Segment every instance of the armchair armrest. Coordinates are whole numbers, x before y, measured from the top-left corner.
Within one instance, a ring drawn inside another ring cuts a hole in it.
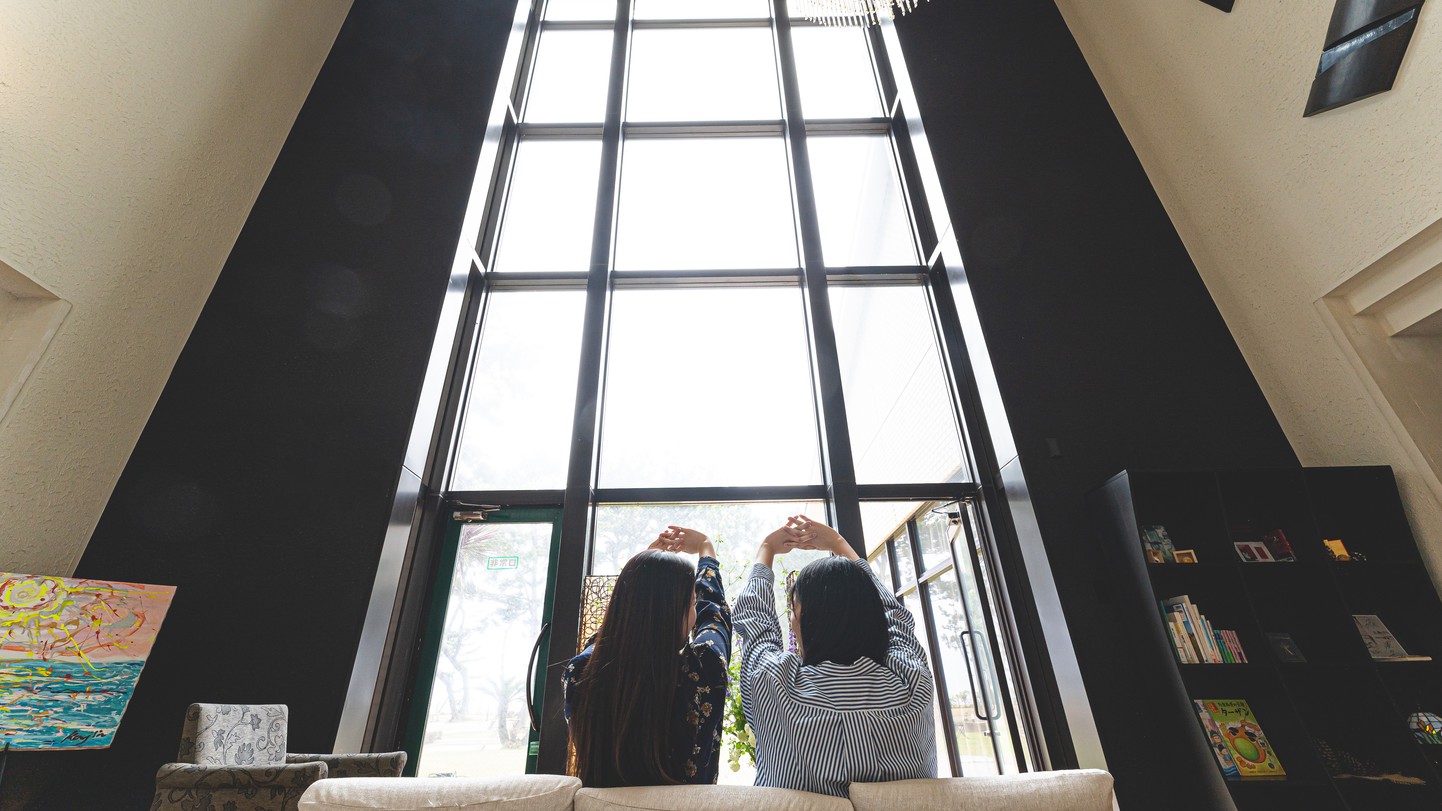
[[[162,766],[156,774],[156,790],[150,811],[186,811],[199,808],[235,808],[239,811],[297,811],[300,797],[310,785],[326,777],[328,767],[323,763],[312,763],[241,767],[170,763]]]
[[[322,763],[326,765],[328,778],[373,777],[400,777],[408,757],[406,752],[355,754],[286,754],[287,764],[312,763]]]

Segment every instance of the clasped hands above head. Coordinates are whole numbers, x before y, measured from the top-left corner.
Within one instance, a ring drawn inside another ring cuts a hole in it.
[[[848,542],[834,529],[803,514],[788,516],[784,525],[767,535],[758,551],[758,561],[770,565],[772,557],[796,550],[819,550],[850,558],[856,557]],[[714,547],[708,536],[696,530],[670,524],[650,545],[647,549],[715,557]]]
[[[702,554],[715,555],[710,550],[712,546],[708,536],[696,530],[673,525],[669,525],[651,544],[648,549],[672,552],[680,552],[690,554]]]
[[[762,542],[778,555],[797,549],[830,551],[835,552],[838,545],[846,545],[844,539],[833,529],[802,514],[788,516],[786,524],[769,534]]]

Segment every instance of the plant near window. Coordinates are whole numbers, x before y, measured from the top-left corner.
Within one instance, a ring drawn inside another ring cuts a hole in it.
[[[721,728],[723,743],[726,749],[728,765],[733,773],[741,770],[743,758],[747,759],[749,765],[755,765],[755,736],[745,720],[739,687],[740,671],[740,656],[733,656],[728,668],[730,688],[727,694]]]
[[[739,772],[743,765],[743,757],[747,761],[744,765],[756,765],[756,738],[745,717],[740,689],[741,641],[738,635],[732,645],[733,654],[728,665],[728,688],[721,728],[723,745],[726,751],[728,766],[732,772]],[[788,651],[796,653],[796,641],[790,630],[790,596],[797,572],[787,569],[779,560],[777,566],[786,584],[784,606],[778,619],[786,625],[788,638]]]

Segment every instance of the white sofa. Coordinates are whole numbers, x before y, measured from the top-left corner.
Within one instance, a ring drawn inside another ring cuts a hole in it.
[[[550,775],[531,775],[502,778],[346,778],[322,780],[312,785],[299,800],[299,811],[747,811],[766,808],[775,811],[1002,811],[1113,811],[1112,777],[1106,772],[1095,770],[1036,772],[1018,776],[911,780],[872,784],[852,783],[850,800],[792,790],[737,786],[695,786],[601,789],[582,788],[576,778]]]

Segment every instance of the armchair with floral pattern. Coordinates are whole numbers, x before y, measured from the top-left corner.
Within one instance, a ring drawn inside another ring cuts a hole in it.
[[[306,755],[285,753],[289,709],[284,705],[192,704],[187,712],[177,762],[166,764],[158,771],[152,811],[296,811],[301,794],[313,783],[327,777],[399,777],[406,761],[405,752],[353,755]]]

